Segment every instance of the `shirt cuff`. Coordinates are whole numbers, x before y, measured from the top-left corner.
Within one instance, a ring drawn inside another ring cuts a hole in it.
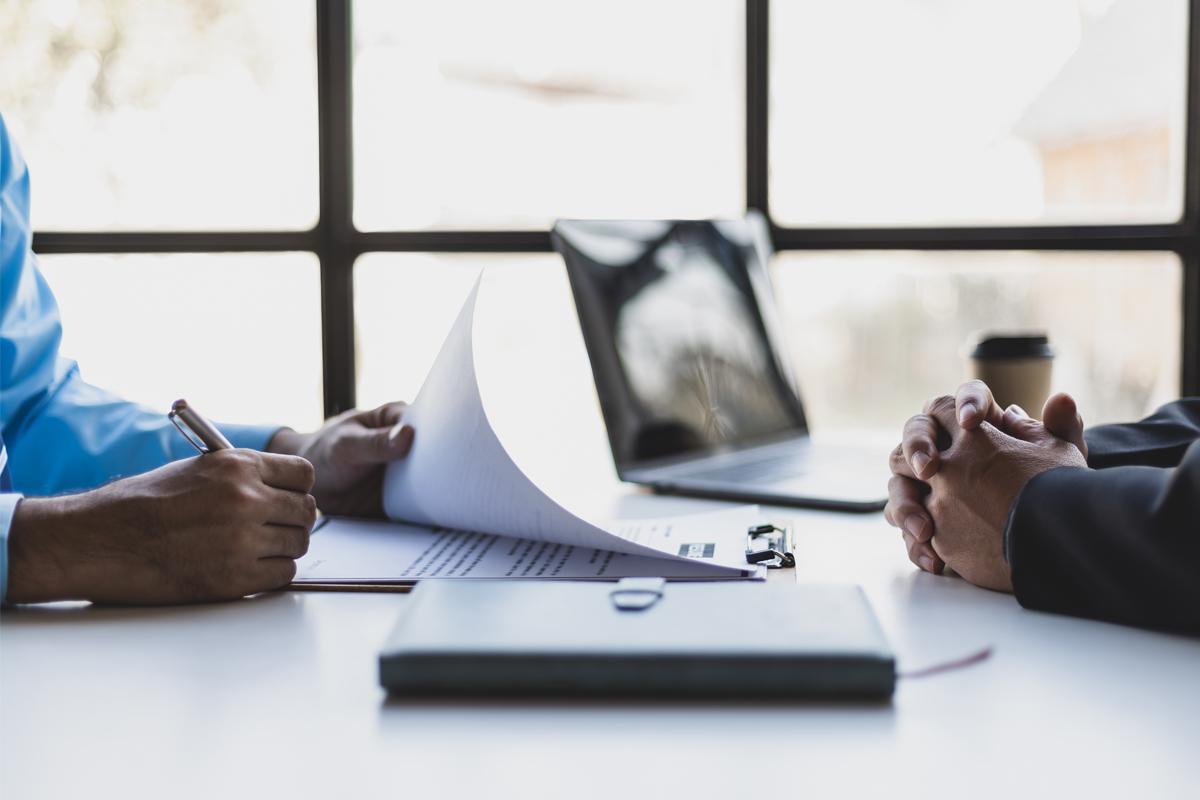
[[[218,427],[235,447],[261,451],[265,451],[270,439],[285,426],[219,424]]]
[[[0,606],[6,601],[6,597],[8,577],[8,541],[11,524],[17,505],[24,496],[18,493],[5,493],[0,495]]]

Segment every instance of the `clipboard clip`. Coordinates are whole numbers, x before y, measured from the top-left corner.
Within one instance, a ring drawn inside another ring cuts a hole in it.
[[[778,526],[768,523],[749,527],[747,531],[746,552],[746,562],[753,564],[762,564],[770,568],[794,568],[796,564],[791,526]]]
[[[619,580],[609,594],[610,599],[617,610],[622,611],[643,611],[653,606],[663,597],[666,582],[664,578],[628,577]]]

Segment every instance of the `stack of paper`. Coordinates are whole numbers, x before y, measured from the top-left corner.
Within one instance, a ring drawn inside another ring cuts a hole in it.
[[[330,519],[314,533],[309,554],[299,562],[297,582],[334,583],[359,581],[373,583],[400,582],[431,578],[493,577],[610,579],[631,576],[656,576],[694,579],[762,577],[764,570],[745,563],[746,527],[762,521],[755,506],[669,519],[628,521],[597,525],[580,518],[549,497],[514,463],[490,424],[482,402],[474,361],[474,315],[481,282],[476,281],[421,390],[404,417],[418,431],[410,454],[388,467],[384,485],[384,507],[389,518],[409,524]]]

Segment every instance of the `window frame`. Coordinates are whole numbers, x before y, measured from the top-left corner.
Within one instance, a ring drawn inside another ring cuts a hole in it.
[[[315,0],[319,145],[319,220],[312,229],[300,231],[206,231],[34,232],[32,249],[39,254],[88,253],[252,252],[307,251],[317,255],[320,265],[324,413],[329,417],[356,406],[353,269],[358,256],[368,252],[544,252],[552,250],[547,230],[358,231],[353,224],[352,60],[353,56],[352,0]],[[784,227],[770,218],[768,175],[769,75],[769,0],[745,0],[745,110],[746,206],[761,211],[768,219],[776,250],[934,250],[1167,251],[1176,253],[1183,268],[1182,301],[1181,394],[1200,395],[1200,0],[1189,1],[1184,171],[1184,211],[1179,222],[1164,224],[931,227]]]

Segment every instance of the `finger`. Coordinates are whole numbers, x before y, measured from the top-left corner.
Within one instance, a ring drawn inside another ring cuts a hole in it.
[[[1002,411],[996,403],[989,387],[981,380],[971,380],[958,387],[955,398],[957,420],[962,428],[968,430],[977,428],[982,422],[987,421],[998,427],[1001,423]]]
[[[1043,424],[1030,418],[1022,408],[1014,404],[1010,406],[1004,411],[1001,428],[1003,432],[1020,440],[1033,443],[1040,443],[1054,437],[1046,430]]]
[[[934,551],[930,543],[920,542],[905,532],[903,536],[910,561],[925,571],[938,575],[944,568],[944,564]]]
[[[929,401],[924,408],[924,413],[934,419],[940,427],[939,433],[952,440],[957,439],[962,430],[957,418],[956,409],[956,398],[948,395],[942,395]]]
[[[937,444],[938,424],[932,417],[923,414],[909,418],[904,425],[901,447],[904,456],[910,465],[915,476],[921,479],[926,479],[938,471],[939,451]]]
[[[902,445],[898,445],[889,453],[889,468],[892,474],[911,479],[919,480],[908,458],[905,456]]]
[[[890,524],[900,529],[918,541],[928,541],[933,535],[934,529],[933,520],[922,503],[925,492],[923,485],[917,481],[899,476],[893,476],[888,483],[888,501],[885,507],[885,517]]]
[[[1073,398],[1067,393],[1058,393],[1047,399],[1042,412],[1042,419],[1047,431],[1056,437],[1072,443],[1087,457],[1087,447],[1084,435],[1084,423]]]
[[[340,444],[339,451],[350,464],[384,464],[406,456],[412,447],[415,433],[411,425],[401,423],[388,428],[349,427],[342,433],[343,439]]]
[[[408,407],[407,403],[398,401],[384,404],[368,411],[360,412],[356,418],[367,428],[389,428],[398,424]]]
[[[260,476],[266,485],[280,489],[306,493],[312,489],[315,479],[315,472],[311,463],[303,457],[260,452],[258,465]]]
[[[315,523],[317,510],[315,498],[310,494],[268,487],[264,512],[262,520],[265,524],[301,527],[307,530]]]
[[[257,538],[257,553],[260,558],[285,557],[291,559],[299,558],[306,554],[309,546],[310,536],[310,530],[306,527],[267,524],[260,529]]]
[[[295,577],[297,568],[295,560],[289,557],[280,556],[260,558],[254,567],[256,591],[267,591],[281,589],[289,585]]]

